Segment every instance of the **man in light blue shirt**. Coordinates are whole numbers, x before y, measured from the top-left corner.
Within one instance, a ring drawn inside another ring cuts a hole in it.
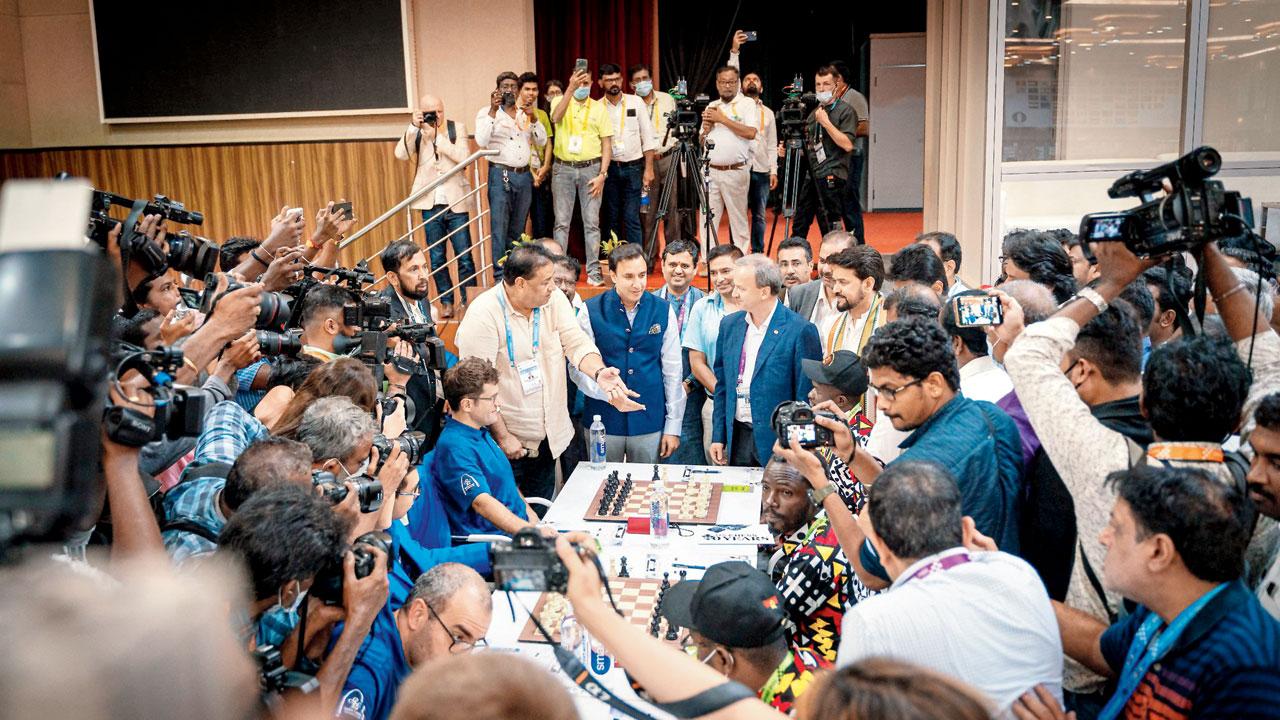
[[[734,262],[744,254],[735,246],[726,244],[713,247],[707,257],[708,272],[715,291],[694,304],[682,336],[683,347],[688,350],[690,373],[694,381],[686,385],[698,385],[690,393],[691,400],[695,391],[704,394],[700,406],[702,429],[702,457],[697,464],[710,464],[706,454],[710,442],[712,417],[711,404],[705,401],[714,392],[716,380],[712,367],[716,357],[716,345],[720,323],[724,316],[738,310],[732,295]]]

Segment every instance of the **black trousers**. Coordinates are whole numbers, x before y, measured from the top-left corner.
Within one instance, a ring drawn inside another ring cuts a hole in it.
[[[760,467],[761,463],[757,456],[752,425],[734,420],[734,432],[730,450],[729,465],[737,467]]]
[[[551,455],[548,443],[545,438],[539,446],[535,455],[511,461],[512,470],[518,487],[524,497],[539,497],[552,501],[554,492],[556,458]]]
[[[860,243],[866,242],[860,233],[862,226],[860,212],[855,219],[847,202],[846,180],[835,176],[818,178],[817,189],[806,173],[801,179],[791,231],[791,237],[806,237],[815,218],[822,235],[832,231],[832,221],[838,218],[843,222],[845,230],[856,234]],[[818,203],[819,192],[822,200],[822,208]]]

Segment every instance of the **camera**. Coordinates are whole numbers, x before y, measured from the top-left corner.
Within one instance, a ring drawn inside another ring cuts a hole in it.
[[[1082,218],[1079,235],[1086,257],[1095,259],[1089,244],[1095,242],[1119,241],[1140,258],[1195,250],[1213,240],[1249,232],[1253,224],[1252,202],[1237,192],[1226,190],[1221,182],[1209,179],[1221,169],[1222,157],[1214,148],[1203,146],[1169,163],[1149,170],[1135,171],[1117,180],[1107,192],[1110,198],[1142,197],[1143,205],[1124,211],[1087,214]],[[1156,198],[1166,180],[1172,186],[1167,196]]]
[[[302,331],[296,328],[281,332],[277,332],[259,329],[256,333],[260,351],[263,356],[286,356],[295,357],[300,353],[303,344],[301,340]]]
[[[793,439],[797,440],[802,448],[813,448],[834,445],[834,437],[831,430],[816,424],[815,417],[820,416],[835,420],[839,420],[833,414],[821,411],[814,411],[807,403],[800,401],[786,401],[778,405],[772,413],[771,426],[780,442],[786,445]]]
[[[380,482],[368,475],[351,476],[348,481],[355,483],[357,495],[361,512],[366,514],[379,511],[383,503],[383,490]],[[333,473],[317,470],[312,473],[313,485],[321,489],[323,497],[335,506],[345,500],[349,492],[345,482],[340,482]]]
[[[174,387],[171,378],[183,366],[183,352],[176,348],[160,348],[148,351],[124,345],[123,356],[117,367],[114,382],[131,370],[137,371],[149,381],[154,415],[150,416],[128,406],[111,404],[104,409],[103,418],[107,435],[113,442],[130,447],[141,447],[153,441],[198,436],[203,428],[203,419],[208,403],[208,395],[200,388]]]
[[[802,138],[805,134],[808,117],[820,104],[815,94],[795,91],[786,96],[776,115],[776,123],[785,138]]]
[[[447,365],[445,344],[443,340],[437,336],[434,323],[419,323],[400,325],[388,333],[389,337],[398,338],[410,343],[414,346],[427,370],[445,370]],[[397,364],[397,368],[404,372],[412,371]]]
[[[426,438],[425,433],[418,431],[409,431],[396,438],[389,438],[379,432],[373,436],[372,446],[378,450],[379,456],[379,466],[371,470],[374,474],[378,473],[392,450],[392,445],[398,445],[402,453],[407,456],[411,467],[418,465],[421,460],[422,452]]]
[[[128,254],[130,259],[139,262],[148,272],[157,273],[171,267],[192,277],[200,277],[216,269],[219,246],[211,241],[183,231],[178,233],[166,233],[165,239],[169,246],[167,255],[159,244],[138,233],[121,235],[122,250]],[[108,234],[121,222],[109,216],[109,210],[112,205],[132,209],[139,201],[104,191],[94,190],[87,230],[88,237],[105,250]],[[165,220],[187,225],[203,225],[203,213],[187,210],[183,204],[158,194],[152,201],[146,203],[140,214],[153,214],[162,216]]]
[[[191,277],[203,277],[217,269],[220,246],[205,238],[193,235],[185,230],[177,233],[166,233],[166,240],[169,246],[168,266]]]
[[[681,97],[676,100],[676,109],[666,114],[670,131],[674,136],[680,139],[688,140],[698,135],[703,122],[702,115],[709,105],[711,101],[707,94],[699,94],[691,100],[686,97]]]
[[[390,535],[382,531],[374,531],[360,536],[353,541],[351,548],[355,561],[354,574],[356,579],[362,579],[372,574],[376,565],[376,560],[369,548],[377,548],[387,554],[390,561],[392,542]],[[329,605],[338,606],[342,604],[344,581],[344,566],[343,555],[339,555],[316,575],[309,591],[310,595]]]
[[[319,689],[319,682],[314,676],[287,669],[284,664],[281,650],[276,645],[261,645],[251,653],[258,668],[260,688],[264,696],[277,695],[292,690],[307,694]],[[267,700],[268,705],[272,704],[271,700]]]
[[[289,297],[282,293],[264,291],[259,302],[259,312],[254,327],[259,330],[283,330],[291,318],[291,307]],[[200,308],[206,315],[212,314],[218,302],[229,293],[247,286],[232,279],[228,283],[226,288],[222,293],[217,293],[217,287],[220,275],[216,273],[211,273],[205,277],[205,289],[201,297]]]
[[[956,325],[961,328],[974,327],[997,326],[1003,324],[1003,309],[998,297],[990,296],[963,295],[954,298],[952,302],[952,310]]]
[[[343,324],[351,326],[357,326],[365,329],[376,330],[384,328],[389,322],[391,314],[389,300],[376,294],[364,294],[358,296],[353,303],[345,305],[343,309]]]
[[[426,126],[435,126],[438,121],[438,113],[434,111],[423,112],[423,117],[422,124]]]
[[[496,589],[504,591],[537,591],[566,593],[568,580],[568,570],[557,554],[553,542],[543,537],[536,528],[524,528],[514,533],[510,544],[492,543],[490,549],[491,564]]]

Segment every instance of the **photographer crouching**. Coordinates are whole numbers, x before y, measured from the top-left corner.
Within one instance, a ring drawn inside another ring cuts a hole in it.
[[[854,110],[834,95],[839,74],[833,66],[827,65],[818,69],[815,78],[815,93],[798,98],[810,110],[803,129],[808,168],[798,165],[794,166],[802,175],[798,178],[799,190],[790,237],[806,237],[810,226],[815,218],[823,235],[837,228],[847,230],[857,227],[854,216],[847,210],[844,200],[845,187],[848,182],[849,158],[854,149],[858,120]],[[800,129],[783,125],[783,134],[794,133]],[[778,156],[784,155],[784,145],[779,145]],[[857,243],[865,243],[865,238],[857,237]]]

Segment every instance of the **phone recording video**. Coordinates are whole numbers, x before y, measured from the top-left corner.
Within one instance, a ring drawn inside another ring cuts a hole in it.
[[[996,326],[1003,323],[1003,309],[998,297],[986,295],[981,296],[973,295],[955,297],[952,304],[957,327],[975,327]]]

